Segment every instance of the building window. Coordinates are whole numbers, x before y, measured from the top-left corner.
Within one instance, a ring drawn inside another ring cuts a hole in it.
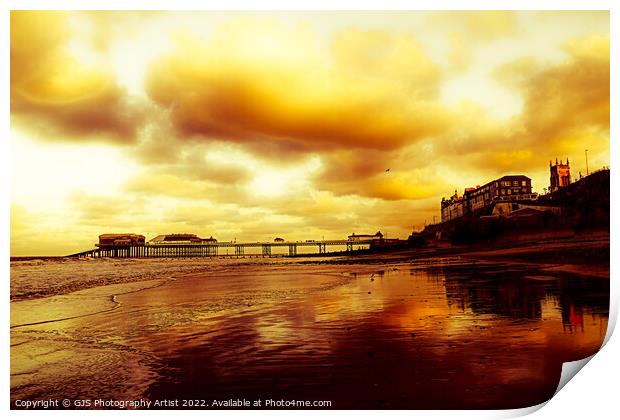
[[[513,181],[513,186],[518,186],[518,181]]]
[[[501,195],[505,195],[506,194],[506,190],[505,189],[501,189]]]
[[[510,195],[511,193],[511,189],[507,189],[507,194]]]
[[[525,180],[521,182],[521,185],[525,187],[527,184],[527,183]]]

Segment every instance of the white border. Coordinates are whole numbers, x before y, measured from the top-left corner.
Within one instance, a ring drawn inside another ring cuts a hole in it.
[[[239,0],[217,1],[210,0],[199,2],[188,0],[175,0],[174,2],[162,0],[94,0],[86,2],[78,0],[5,0],[3,9],[34,9],[51,10],[56,9],[79,10],[248,10],[252,11],[259,10],[381,10],[530,10],[611,10],[614,2],[610,0],[506,0],[499,2],[495,0],[435,0],[431,2],[419,0],[384,0],[380,1],[364,0],[300,0],[293,2],[278,0]]]
[[[0,130],[4,134],[0,140],[0,195],[3,201],[0,207],[0,229],[4,239],[0,244],[0,251],[2,255],[1,276],[6,298],[9,294],[9,214],[10,192],[9,93],[10,80],[8,63],[9,55],[9,9],[57,9],[180,10],[376,10],[461,10],[465,9],[548,10],[611,10],[611,139],[617,140],[618,128],[618,52],[618,7],[616,2],[597,0],[584,1],[570,0],[518,0],[503,1],[481,0],[477,1],[437,0],[431,2],[394,0],[372,1],[328,1],[324,0],[287,2],[283,1],[249,1],[233,0],[225,2],[199,2],[185,0],[167,1],[156,0],[146,1],[111,0],[86,2],[77,0],[52,1],[34,0],[5,0],[0,3],[0,33],[2,57],[0,68],[2,87]],[[618,303],[618,286],[611,280],[610,326],[604,348],[590,361],[585,369],[540,410],[533,415],[537,418],[550,419],[616,418],[618,408],[616,387],[618,383],[619,364],[616,355],[620,354],[618,339],[609,337],[617,321]],[[294,417],[312,419],[318,416],[370,417],[387,415],[402,418],[416,416],[442,418],[499,418],[523,415],[536,410],[531,409],[504,411],[393,411],[389,412],[359,411],[329,411],[318,413],[313,411],[287,412],[244,412],[240,411],[204,412],[176,412],[172,414],[196,418],[215,417],[230,418],[251,416],[260,419],[273,419]],[[1,403],[3,408],[8,411],[9,399],[9,343],[8,326],[1,330],[6,353],[2,359],[2,388],[5,392]],[[611,165],[612,213],[617,214],[618,180],[616,169],[618,146],[611,140]],[[28,417],[62,418],[84,416],[85,412],[33,412],[11,411],[9,415],[21,418]],[[114,412],[117,416],[162,417],[171,414],[164,412],[126,412]],[[9,310],[8,299],[4,299],[3,325],[9,326]],[[106,418],[110,415],[109,411],[89,412],[89,416]],[[612,218],[611,231],[614,238],[618,230],[617,219]],[[618,261],[612,259],[611,269],[612,279],[618,268]],[[611,255],[618,255],[616,245],[612,242]]]

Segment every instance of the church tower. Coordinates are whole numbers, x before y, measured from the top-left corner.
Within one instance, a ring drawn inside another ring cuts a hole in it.
[[[557,158],[554,166],[550,160],[550,187],[549,191],[554,192],[561,188],[568,186],[571,182],[570,167],[569,159],[568,158],[565,164],[560,160],[559,164]]]

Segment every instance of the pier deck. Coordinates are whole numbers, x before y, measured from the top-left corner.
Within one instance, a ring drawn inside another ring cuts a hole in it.
[[[327,246],[346,246],[346,251],[353,251],[355,246],[362,246],[369,247],[374,240],[321,240],[319,241],[289,242],[246,242],[240,243],[232,242],[210,243],[198,243],[194,244],[186,243],[171,243],[163,244],[147,243],[143,245],[119,246],[104,246],[72,254],[66,257],[85,257],[98,258],[102,257],[125,258],[189,257],[233,257],[256,256],[269,257],[273,255],[283,255],[296,256],[300,248],[306,249],[310,251],[314,248],[321,254],[327,253]],[[253,253],[246,252],[250,250],[257,250]]]

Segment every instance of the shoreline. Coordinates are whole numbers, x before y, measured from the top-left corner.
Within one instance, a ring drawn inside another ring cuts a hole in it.
[[[610,252],[609,235],[575,237],[571,239],[534,241],[506,244],[489,243],[455,246],[438,243],[419,248],[396,249],[379,252],[367,252],[350,255],[308,255],[293,257],[253,258],[224,258],[202,257],[170,258],[106,258],[85,260],[76,258],[38,259],[11,261],[11,302],[24,301],[53,296],[63,295],[103,285],[124,284],[147,280],[164,280],[171,277],[212,272],[228,272],[249,266],[302,266],[307,265],[398,264],[449,258],[457,258],[472,261],[503,263],[524,263],[533,264],[544,270],[553,270],[594,277],[609,278]],[[54,283],[50,284],[50,278],[54,278]]]
[[[106,386],[106,399],[129,394],[148,399],[222,397],[231,393],[252,399],[257,398],[257,386],[266,388],[274,398],[310,395],[316,399],[331,399],[340,407],[428,408],[440,403],[476,409],[491,402],[528,403],[554,392],[559,363],[585,357],[598,349],[606,328],[607,282],[566,274],[567,281],[558,281],[557,275],[547,276],[534,265],[510,263],[505,276],[496,276],[497,268],[476,258],[448,257],[410,259],[399,265],[394,254],[371,263],[347,258],[321,266],[282,262],[273,265],[239,264],[218,270],[179,274],[163,285],[153,279],[151,283],[109,284],[66,295],[11,303],[16,324],[26,317],[48,320],[33,326],[11,328],[11,398],[25,399],[34,392],[51,397],[79,395],[95,379]],[[88,313],[99,305],[105,310],[114,294],[122,304],[111,310]],[[534,348],[541,338],[552,344],[552,350],[542,352]],[[63,320],[47,317],[63,310],[77,315]],[[445,391],[440,400],[434,399],[432,389],[440,384]],[[471,377],[477,377],[476,388],[467,388]],[[515,363],[524,363],[527,367],[514,373]],[[507,346],[516,346],[508,355],[503,349]],[[65,362],[80,369],[64,369]],[[538,379],[533,389],[530,378]],[[337,372],[332,378],[324,373]]]

